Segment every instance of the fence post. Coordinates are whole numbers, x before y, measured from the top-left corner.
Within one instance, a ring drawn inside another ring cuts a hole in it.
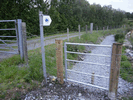
[[[86,35],[87,33],[87,24],[86,26]]]
[[[27,46],[27,42],[26,29],[26,23],[24,22],[22,22],[22,34],[23,38],[22,36],[23,40],[22,38],[23,42],[23,48],[24,56],[24,60],[26,63],[27,65],[28,63],[28,59]]]
[[[107,27],[107,32],[108,30],[108,25]]]
[[[97,27],[97,33],[98,31],[98,25]]]
[[[69,41],[69,28],[67,28],[67,41]]]
[[[56,61],[57,73],[57,77],[60,84],[63,84],[64,83],[63,76],[63,41],[61,40],[55,40],[56,46]]]
[[[117,94],[118,82],[120,69],[121,55],[122,48],[122,44],[118,43],[113,43],[112,52],[111,64],[110,73],[110,78],[109,83],[110,81],[109,86],[109,91],[108,95],[111,100],[114,100],[116,98]]]
[[[18,28],[19,38],[19,46],[21,59],[23,60],[24,56],[23,48],[23,44],[22,40],[23,42],[22,37],[22,20],[20,19],[17,20],[18,24]]]
[[[92,35],[93,27],[93,23],[91,23],[90,26],[90,32]]]
[[[104,28],[103,26],[103,30],[104,32]]]
[[[80,25],[78,26],[79,32],[79,40],[80,38]]]

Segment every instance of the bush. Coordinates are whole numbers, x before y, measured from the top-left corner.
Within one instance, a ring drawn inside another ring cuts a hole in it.
[[[115,41],[119,41],[125,38],[125,35],[123,34],[116,34],[115,37]]]

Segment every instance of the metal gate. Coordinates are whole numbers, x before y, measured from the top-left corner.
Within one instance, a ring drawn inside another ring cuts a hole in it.
[[[109,80],[110,72],[111,58],[112,46],[110,45],[103,45],[91,44],[75,43],[71,43],[65,42],[64,44],[65,62],[65,80],[68,82],[76,83],[81,84],[87,86],[95,87],[98,88],[102,89],[109,90]],[[86,53],[82,52],[77,52],[67,51],[67,45],[80,46],[85,46],[91,49],[92,50]],[[67,54],[73,54],[84,55],[84,57],[85,59],[80,60],[76,60],[68,59]],[[105,52],[104,52],[103,48],[106,48]],[[73,64],[72,66],[70,63],[70,61]],[[96,51],[97,50],[99,51]]]
[[[0,35],[0,58],[5,58],[3,57],[8,55],[11,54],[19,54],[20,53],[21,55],[22,49],[22,34],[21,30],[22,32],[21,28],[22,20],[20,19],[17,20],[0,20],[0,23],[5,23],[5,24],[10,22],[11,24],[11,22],[14,23],[14,28],[12,28],[0,29],[0,31],[10,31],[15,32],[16,35],[12,36],[8,35],[8,37],[6,34],[6,36],[3,34]],[[2,38],[6,38],[7,39],[2,39]],[[4,56],[2,56],[3,54]]]

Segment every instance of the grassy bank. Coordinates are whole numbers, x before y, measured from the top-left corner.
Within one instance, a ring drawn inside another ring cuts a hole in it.
[[[16,55],[12,57],[1,62],[0,63],[0,98],[4,99],[4,98],[9,96],[10,98],[13,97],[11,98],[19,97],[18,95],[22,94],[12,95],[18,93],[18,91],[26,90],[25,91],[31,90],[35,88],[39,88],[41,83],[43,79],[42,61],[41,52],[41,48],[39,48],[37,49],[28,51],[29,63],[29,67],[26,66],[22,60],[21,62],[19,55]],[[54,44],[46,46],[45,45],[45,50],[46,64],[47,74],[56,76],[57,69],[56,68],[56,45]],[[122,31],[122,29],[116,29],[102,32],[104,31],[93,32],[93,34],[87,33],[89,34],[83,34],[80,39],[77,37],[72,38],[71,37],[70,42],[84,43],[88,43],[93,42],[91,43],[96,43],[99,37],[104,36],[111,34],[115,34]],[[76,51],[78,50],[82,52],[85,50],[85,47],[81,46],[68,46],[68,50]],[[74,54],[70,54],[69,53],[68,58],[75,59],[79,58],[78,57],[78,56]],[[66,41],[65,39],[64,42]],[[23,64],[23,68],[22,66]],[[9,95],[10,93],[10,96]]]
[[[133,68],[132,63],[127,59],[129,58],[125,55],[126,51],[125,53],[126,47],[123,46],[122,50],[121,63],[120,72],[120,76],[125,80],[129,82],[133,82]],[[115,40],[120,43],[124,43],[124,41],[126,33],[130,31],[132,28],[128,27],[130,28],[126,28],[125,32],[126,30],[126,32],[121,34],[119,33],[118,32],[115,36]],[[133,46],[133,42],[131,38],[133,37],[130,37],[129,40]]]
[[[120,76],[125,80],[129,82],[133,82],[133,68],[132,64],[128,59],[126,55],[122,55],[121,58],[121,63],[120,72]],[[123,47],[122,50],[122,54],[125,54],[126,52],[125,53],[126,47]]]

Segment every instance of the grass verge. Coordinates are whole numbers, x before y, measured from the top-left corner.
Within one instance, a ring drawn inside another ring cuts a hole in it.
[[[0,98],[4,99],[9,96],[9,98],[15,98],[13,94],[14,93],[18,93],[18,89],[19,90],[25,89],[25,91],[33,89],[36,87],[39,87],[43,79],[42,61],[41,52],[41,48],[39,48],[37,49],[28,51],[29,63],[29,67],[27,67],[25,66],[23,61],[21,61],[19,55],[16,55],[1,62],[0,63]],[[45,46],[45,50],[46,64],[47,73],[50,75],[52,75],[56,76],[57,69],[56,68],[56,45],[54,44],[50,45]],[[93,34],[83,34],[80,39],[77,37],[72,38],[71,37],[70,42],[85,43],[90,43],[88,42],[96,43],[99,37],[104,36],[111,34],[115,34],[116,32],[122,30],[120,29],[116,29],[114,30],[93,32]],[[85,47],[81,46],[68,46],[68,50],[77,51],[78,49],[81,53],[82,52],[85,50]],[[70,54],[69,53],[68,58],[73,59],[77,59],[78,56],[75,54]],[[23,67],[19,66],[22,65],[23,65]],[[14,91],[14,92],[11,91],[15,90]],[[64,42],[66,41],[65,39]],[[10,93],[10,97],[9,95]]]
[[[133,68],[132,64],[128,59],[126,55],[122,55],[121,58],[121,63],[120,72],[120,76],[125,80],[129,82],[133,82]],[[125,53],[126,47],[123,47],[122,50],[122,54],[125,54],[126,52]]]
[[[133,67],[131,62],[129,61],[127,56],[126,55],[122,55],[121,57],[121,61],[120,74],[121,78],[122,78],[127,81],[129,82],[133,82]],[[125,38],[125,35],[127,34],[121,33],[122,34],[118,33],[115,35],[115,40],[120,43],[123,43]],[[126,52],[125,53],[126,47],[123,46],[122,49],[122,54],[125,54]],[[130,28],[127,28],[124,30],[129,31]],[[132,41],[130,37],[131,42],[132,44]]]

